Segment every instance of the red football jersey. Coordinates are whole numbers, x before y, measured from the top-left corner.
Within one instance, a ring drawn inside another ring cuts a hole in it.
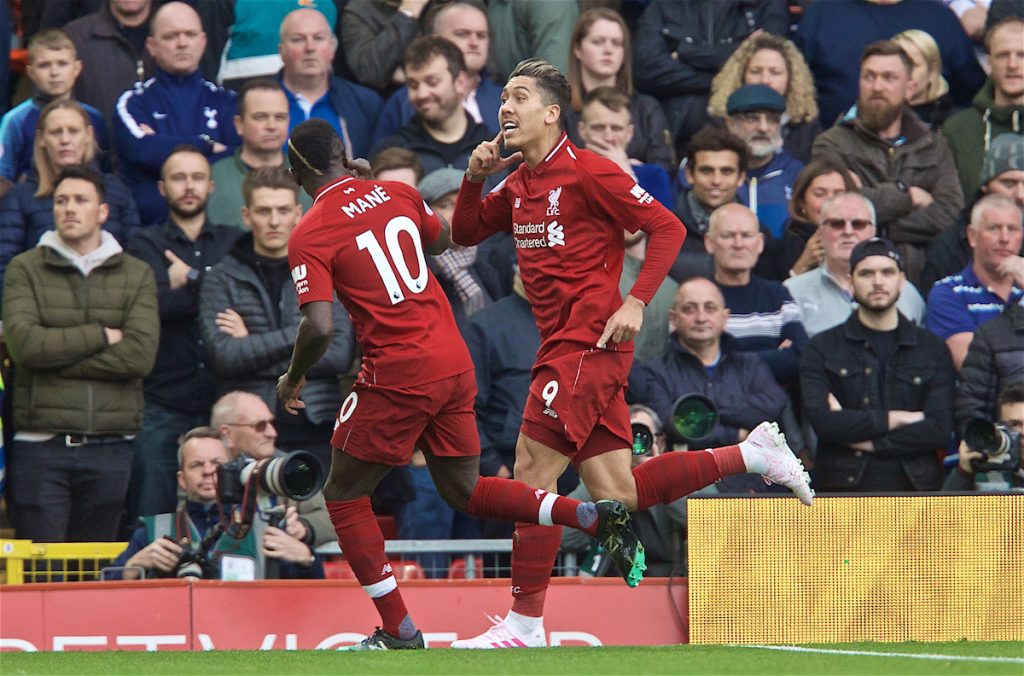
[[[289,263],[300,306],[313,301],[332,302],[334,291],[348,311],[364,355],[360,377],[373,384],[410,386],[439,380],[473,368],[469,353],[459,333],[447,298],[426,264],[422,241],[435,242],[441,230],[440,222],[414,188],[398,182],[358,180],[349,176],[324,187],[289,238]]]
[[[497,231],[512,231],[521,275],[543,340],[537,361],[596,345],[610,316],[623,304],[619,288],[624,256],[624,231],[646,230],[653,239],[658,235],[661,251],[651,250],[631,294],[646,303],[650,301],[678,254],[685,232],[680,221],[611,161],[592,152],[576,148],[564,134],[558,144],[532,171],[524,162],[481,201],[481,186],[464,179],[452,225],[453,237],[465,246],[482,240]],[[632,350],[632,341],[616,345],[609,343],[609,349]]]

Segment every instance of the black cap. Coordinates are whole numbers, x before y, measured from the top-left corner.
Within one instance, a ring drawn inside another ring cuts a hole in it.
[[[857,244],[851,252],[850,263],[851,275],[857,264],[865,258],[871,256],[885,256],[890,258],[896,262],[900,270],[903,270],[902,256],[897,247],[893,242],[887,239],[878,237],[874,237]]]
[[[742,86],[731,94],[727,101],[727,114],[732,115],[739,113],[766,111],[784,112],[786,108],[786,102],[783,96],[767,85],[759,84]]]

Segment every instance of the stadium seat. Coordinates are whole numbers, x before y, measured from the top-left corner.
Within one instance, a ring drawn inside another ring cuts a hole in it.
[[[467,570],[466,566],[466,562],[464,558],[456,558],[452,560],[448,573],[448,579],[465,579]],[[475,579],[483,579],[483,563],[480,557],[476,557],[474,567]]]
[[[397,580],[425,579],[426,575],[422,567],[418,562],[411,560],[400,560],[392,563],[394,574]]]
[[[326,579],[357,579],[348,561],[343,559],[331,559],[324,561],[323,566]]]

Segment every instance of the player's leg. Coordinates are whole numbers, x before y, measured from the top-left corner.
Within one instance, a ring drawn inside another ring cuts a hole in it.
[[[554,526],[541,526],[534,523],[517,522],[512,551],[512,583],[513,605],[508,615],[482,634],[473,638],[454,641],[451,645],[455,648],[482,649],[522,647],[542,647],[547,645],[542,616],[545,596],[561,540],[561,529]],[[568,457],[544,444],[530,439],[521,433],[517,442],[514,475],[524,483],[546,491],[554,491],[558,478],[568,464]]]
[[[641,464],[632,470],[635,486],[636,504],[629,502],[630,509],[645,510],[656,504],[668,504],[727,476],[748,473],[760,474],[770,483],[778,483],[789,487],[803,504],[810,505],[814,499],[809,476],[798,459],[788,446],[776,423],[765,422],[753,430],[744,441],[736,445],[692,451],[664,453]],[[604,496],[605,484],[618,490],[621,481],[617,467],[613,477],[603,468],[595,467],[594,485],[587,481],[587,485],[594,497]]]
[[[476,386],[472,371],[450,378],[449,389],[450,395],[427,426],[419,441],[439,493],[451,507],[477,517],[545,525],[566,525],[596,536],[599,524],[598,509],[594,504],[560,496],[545,489],[553,485],[564,469],[567,458],[555,452],[549,457],[532,460],[530,468],[520,465],[518,469],[529,481],[479,476],[479,440],[473,407],[476,395]]]
[[[382,629],[387,635],[374,634],[353,648],[364,649],[422,647],[422,636],[417,630],[406,608],[384,549],[384,538],[372,509],[369,496],[379,482],[391,470],[391,466],[363,461],[334,448],[331,473],[323,491],[328,511],[342,550],[364,590],[371,598],[381,617]]]

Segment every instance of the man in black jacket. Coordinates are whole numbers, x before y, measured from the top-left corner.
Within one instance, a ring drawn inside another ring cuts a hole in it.
[[[305,408],[296,415],[283,415],[278,403],[275,388],[278,374],[287,367],[301,317],[287,259],[289,238],[302,213],[298,200],[298,187],[287,171],[279,167],[263,167],[252,170],[242,182],[243,199],[242,218],[250,232],[240,236],[226,257],[210,270],[199,297],[199,321],[207,356],[215,374],[217,394],[240,390],[257,395],[276,415],[277,446],[285,450],[307,450],[318,455],[326,471],[331,465],[330,437],[343,396],[338,377],[351,364],[356,350],[352,326],[342,305],[334,304],[334,334],[327,352],[309,372],[304,390]]]
[[[823,491],[927,491],[940,489],[944,473],[938,453],[948,445],[953,427],[954,372],[948,349],[940,339],[901,316],[896,305],[904,279],[901,254],[891,241],[875,237],[859,243],[851,253],[850,265],[857,310],[846,322],[813,337],[805,349],[801,365],[801,385],[805,415],[819,436],[815,480]]]
[[[208,161],[202,152],[190,146],[179,146],[164,162],[158,187],[168,206],[169,218],[164,224],[140,230],[129,243],[127,251],[150,265],[156,278],[161,328],[156,364],[144,383],[145,404],[143,426],[135,440],[132,476],[128,505],[131,522],[138,516],[173,512],[177,503],[176,486],[178,436],[193,428],[206,424],[215,395],[213,370],[206,363],[199,326],[199,288],[208,270],[225,256],[241,231],[232,226],[210,224],[206,217],[206,207],[213,188]]]

